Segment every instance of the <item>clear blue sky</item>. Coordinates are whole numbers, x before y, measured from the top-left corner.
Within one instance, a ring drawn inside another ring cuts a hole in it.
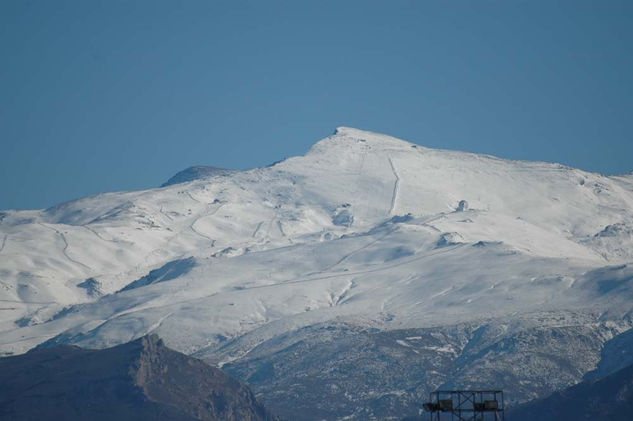
[[[330,134],[336,126],[345,125],[386,133],[430,147],[466,150],[517,159],[554,161],[611,175],[633,170],[633,1],[327,1],[247,2],[233,1],[1,0],[0,11],[0,209],[46,207],[62,201],[106,191],[156,187],[182,168],[197,164],[233,168],[262,166],[284,157],[304,153],[313,142]]]

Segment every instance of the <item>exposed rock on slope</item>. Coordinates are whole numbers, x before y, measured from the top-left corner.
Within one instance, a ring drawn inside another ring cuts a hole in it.
[[[602,379],[595,381],[588,381],[555,393],[548,397],[524,404],[509,411],[506,418],[510,421],[578,421],[582,420],[601,421],[630,421],[633,416],[633,366],[629,366]]]
[[[163,187],[193,181],[195,180],[213,176],[228,176],[236,172],[236,170],[224,169],[211,166],[193,166],[179,172],[170,178],[168,181],[160,186]]]
[[[248,383],[265,405],[279,415],[289,419],[315,420],[330,419],[394,419],[416,415],[431,391],[438,389],[475,389],[502,388],[505,393],[506,403],[512,405],[521,400],[547,395],[577,382],[588,366],[593,366],[599,357],[603,337],[609,334],[609,328],[599,323],[581,322],[573,314],[560,321],[557,315],[552,319],[543,316],[537,326],[515,321],[512,327],[500,321],[491,321],[482,325],[468,324],[451,327],[381,331],[371,331],[333,325],[318,326],[282,335],[258,346],[238,361],[223,366],[224,370]]]
[[[164,421],[223,420],[275,420],[259,403],[249,390],[219,370],[200,361],[169,349],[155,334],[112,348],[101,350],[88,350],[66,345],[53,348],[35,350],[22,355],[0,359],[0,420],[157,420]]]

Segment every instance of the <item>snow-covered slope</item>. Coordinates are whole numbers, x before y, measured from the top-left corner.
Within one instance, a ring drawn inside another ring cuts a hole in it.
[[[575,323],[554,314],[577,314],[578,325],[603,324],[601,343],[627,328],[633,303],[633,229],[633,182],[630,176],[608,177],[549,163],[513,161],[462,152],[429,149],[380,134],[340,127],[333,135],[316,143],[305,156],[290,158],[269,167],[237,172],[200,174],[195,180],[146,191],[103,194],[67,203],[42,211],[7,211],[0,213],[0,310],[1,351],[16,354],[49,339],[100,347],[121,343],[156,331],[171,347],[221,363],[246,361],[258,346],[267,345],[275,354],[275,338],[315,326],[348,326],[380,332],[471,324],[475,327],[501,320],[507,334],[536,326],[545,313],[548,327]],[[600,346],[581,370],[569,378],[577,379],[597,365]],[[466,349],[452,349],[456,359]]]
[[[178,184],[214,176],[229,176],[237,171],[236,170],[224,169],[211,166],[193,166],[179,172],[173,176],[166,182],[161,185],[161,187],[166,187],[171,185]]]

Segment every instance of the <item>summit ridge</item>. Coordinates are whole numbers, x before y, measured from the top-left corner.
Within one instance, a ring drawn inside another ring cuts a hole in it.
[[[464,152],[432,149],[376,133],[341,127],[332,135],[315,143],[305,155],[289,158],[269,167],[197,177],[157,189],[104,194],[80,199],[45,210],[3,212],[0,224],[0,298],[5,305],[0,315],[1,353],[18,354],[38,345],[71,344],[99,348],[120,344],[156,332],[170,347],[221,365],[249,384],[273,411],[289,418],[313,412],[315,419],[332,418],[333,411],[356,419],[379,418],[392,411],[405,415],[432,387],[476,385],[475,367],[490,367],[490,381],[506,383],[518,403],[573,384],[598,366],[604,344],[633,326],[633,190],[627,177],[610,177],[549,163],[508,160]],[[361,387],[345,361],[376,376]],[[398,367],[422,367],[417,378],[397,377]],[[305,379],[300,392],[295,391],[298,372]],[[331,369],[323,374],[321,361],[327,361]],[[302,406],[296,406],[296,392],[302,395]]]

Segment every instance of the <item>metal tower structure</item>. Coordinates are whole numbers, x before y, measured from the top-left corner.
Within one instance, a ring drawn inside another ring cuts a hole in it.
[[[430,401],[423,405],[425,412],[429,413],[432,421],[450,420],[453,421],[504,421],[505,417],[503,391],[497,390],[440,390],[430,393]]]

